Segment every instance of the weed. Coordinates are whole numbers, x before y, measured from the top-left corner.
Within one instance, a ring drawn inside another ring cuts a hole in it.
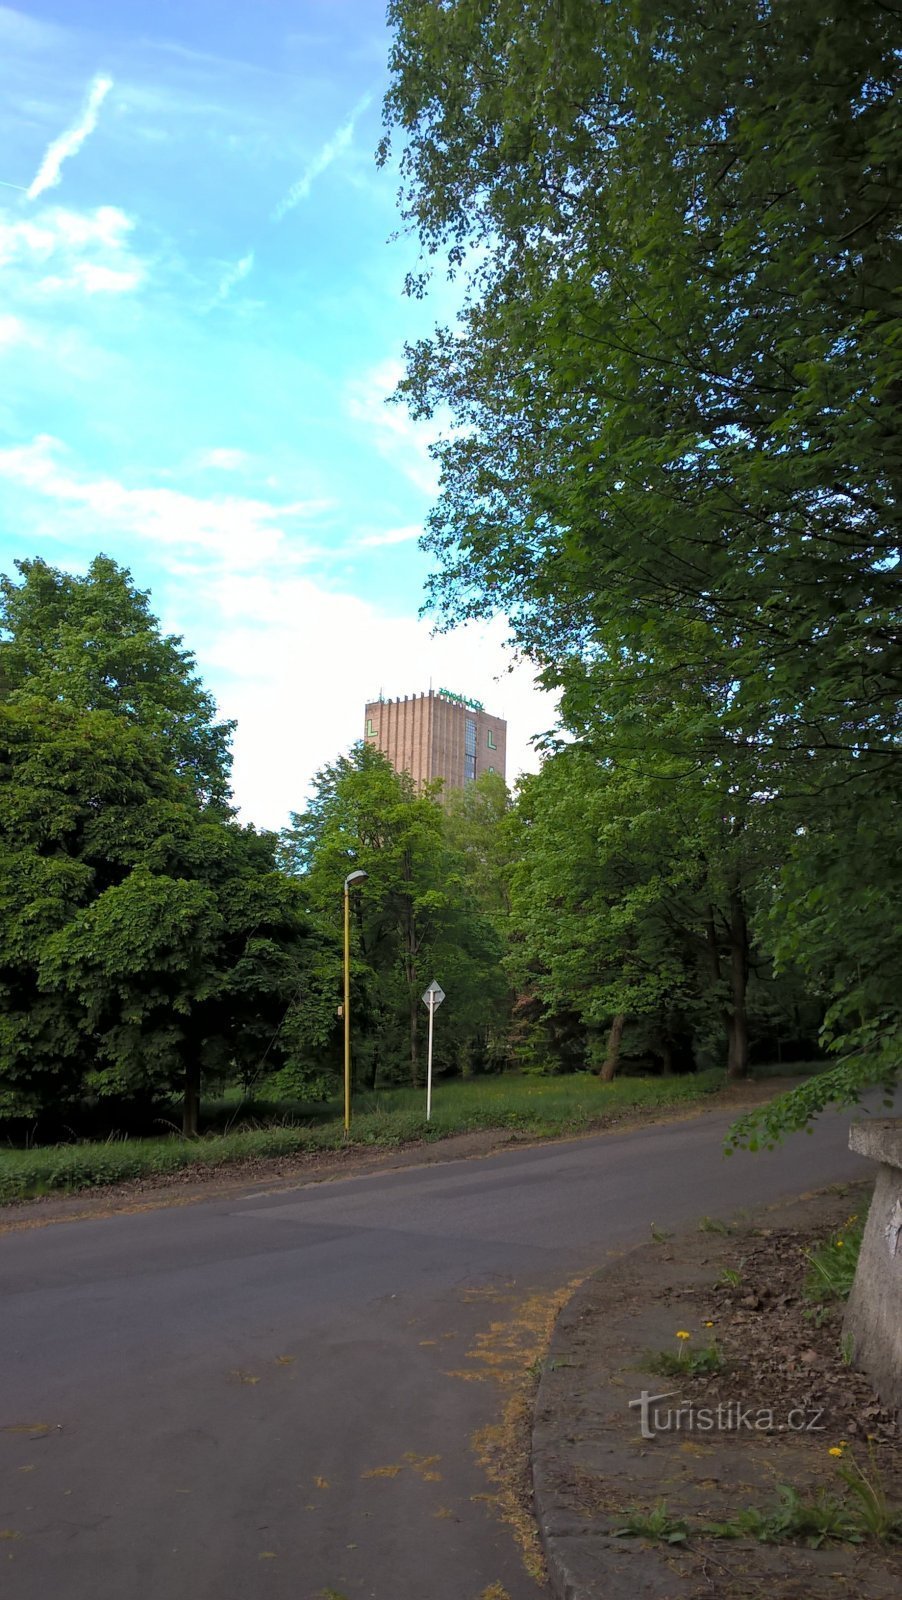
[[[804,1494],[791,1485],[780,1485],[776,1501],[765,1507],[747,1506],[725,1521],[700,1522],[694,1529],[683,1519],[669,1515],[665,1501],[658,1502],[649,1513],[632,1512],[614,1536],[641,1536],[673,1543],[685,1543],[692,1532],[719,1540],[751,1538],[767,1545],[800,1540],[813,1549],[828,1543],[860,1544],[869,1538],[881,1543],[902,1541],[902,1509],[890,1505],[871,1445],[867,1472],[853,1458],[837,1468],[848,1492],[841,1498],[822,1485]],[[845,1458],[846,1445],[832,1447],[830,1454]]]
[[[656,1243],[665,1243],[672,1239],[673,1233],[660,1229],[653,1221],[650,1226],[652,1241]]]
[[[699,1222],[697,1231],[722,1235],[729,1235],[732,1231],[729,1225],[718,1218],[714,1218],[707,1216],[703,1216]]]
[[[792,1485],[782,1485],[779,1489],[779,1502],[767,1521],[765,1537],[770,1543],[782,1539],[801,1539],[811,1548],[817,1548],[828,1540],[860,1542],[862,1535],[847,1507],[824,1487],[817,1487],[806,1496],[800,1494]]]
[[[725,1370],[726,1364],[722,1351],[713,1339],[703,1348],[694,1351],[689,1348],[690,1335],[682,1330],[676,1335],[680,1343],[676,1352],[664,1351],[646,1352],[641,1368],[656,1375],[667,1376],[697,1375],[721,1373]]]
[[[806,1300],[816,1303],[847,1299],[853,1283],[863,1231],[863,1223],[854,1216],[827,1240],[813,1250],[803,1252],[809,1264],[803,1290]]]
[[[758,1508],[752,1506],[744,1509],[727,1521],[702,1524],[699,1531],[714,1538],[727,1540],[747,1537],[767,1542],[768,1516]]]
[[[833,1305],[821,1304],[806,1308],[803,1313],[804,1320],[812,1323],[816,1328],[820,1328],[832,1318],[835,1313]]]
[[[727,1521],[701,1524],[699,1532],[718,1539],[753,1538],[763,1543],[775,1543],[800,1539],[813,1549],[830,1540],[855,1543],[861,1542],[862,1534],[848,1506],[821,1487],[804,1496],[788,1484],[779,1487],[777,1502],[767,1509],[751,1506],[740,1511]]]
[[[867,1473],[851,1455],[845,1464],[838,1467],[839,1476],[855,1499],[855,1516],[862,1529],[871,1537],[881,1543],[902,1540],[902,1509],[890,1504],[875,1455],[873,1445],[869,1445]]]
[[[637,1510],[627,1513],[627,1520],[613,1532],[613,1537],[642,1537],[671,1544],[684,1543],[688,1537],[689,1530],[685,1519],[671,1517],[667,1509],[666,1501],[660,1500],[648,1513]]]
[[[726,1267],[722,1269],[717,1281],[720,1286],[732,1288],[737,1288],[741,1286],[743,1279],[743,1271],[745,1263],[744,1257],[737,1268]]]

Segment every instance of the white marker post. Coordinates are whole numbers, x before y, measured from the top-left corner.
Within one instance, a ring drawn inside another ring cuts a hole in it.
[[[428,1044],[427,1059],[427,1094],[426,1121],[431,1120],[434,1015],[435,1011],[445,998],[445,993],[436,981],[432,981],[421,997],[429,1012]]]

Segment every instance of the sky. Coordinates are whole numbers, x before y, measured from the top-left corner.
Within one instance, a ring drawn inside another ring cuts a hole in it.
[[[313,774],[362,735],[365,701],[445,686],[508,718],[508,780],[538,764],[529,739],[554,725],[553,703],[506,648],[504,618],[436,637],[419,613],[431,560],[417,545],[437,487],[428,428],[385,402],[402,371],[403,345],[453,315],[455,289],[440,278],[427,302],[404,297],[404,276],[417,261],[417,242],[398,232],[397,172],[375,166],[390,43],[382,0],[190,0],[38,0],[26,9],[0,8],[0,572],[31,556],[80,572],[100,550],[129,568],[167,630],[183,635],[224,715],[236,719],[234,786],[244,819],[279,827],[302,805]]]

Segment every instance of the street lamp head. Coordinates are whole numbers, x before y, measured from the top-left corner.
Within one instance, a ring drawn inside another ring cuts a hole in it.
[[[357,869],[349,874],[344,881],[344,888],[346,893],[352,886],[360,883],[368,877],[367,873],[361,869]]]

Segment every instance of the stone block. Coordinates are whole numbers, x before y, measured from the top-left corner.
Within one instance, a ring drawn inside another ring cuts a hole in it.
[[[883,1404],[902,1407],[902,1118],[883,1118],[852,1124],[849,1142],[852,1150],[878,1163],[877,1177],[861,1247],[855,1279],[845,1315],[844,1332],[851,1340],[854,1361],[871,1379]]]

